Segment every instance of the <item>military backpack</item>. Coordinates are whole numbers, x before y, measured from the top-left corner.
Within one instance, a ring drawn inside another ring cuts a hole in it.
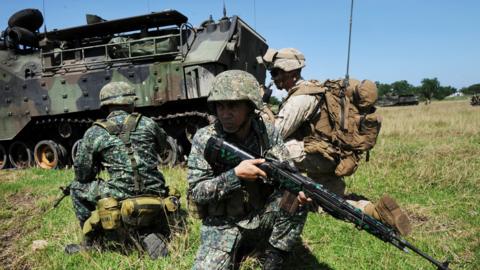
[[[305,153],[318,153],[327,159],[336,162],[335,176],[347,176],[353,174],[356,170],[362,153],[367,152],[368,161],[368,151],[374,147],[381,127],[381,117],[376,112],[375,103],[378,97],[376,84],[368,80],[361,81],[350,79],[347,85],[344,80],[327,80],[322,83],[318,81],[308,81],[302,84],[289,95],[292,96],[309,94],[317,97],[317,104],[314,113],[307,118],[309,133],[304,139]]]

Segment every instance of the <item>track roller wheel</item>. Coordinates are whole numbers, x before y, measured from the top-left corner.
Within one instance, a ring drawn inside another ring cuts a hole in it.
[[[51,140],[44,140],[37,143],[34,150],[34,156],[36,164],[40,167],[46,169],[50,169],[59,168],[65,165],[67,160],[67,151],[62,145],[55,142]]]
[[[177,162],[178,156],[178,148],[176,140],[169,136],[167,136],[167,149],[166,149],[159,155],[159,159],[160,165],[165,166],[173,166]]]
[[[75,157],[79,147],[82,140],[83,139],[80,139],[76,141],[73,145],[71,149],[71,156],[73,162],[75,159]]]
[[[27,168],[32,166],[34,162],[33,154],[31,149],[27,146],[27,144],[22,141],[14,141],[10,146],[8,152],[9,159],[11,164],[16,168],[20,169],[23,168]]]
[[[0,170],[5,168],[7,164],[8,159],[7,158],[7,152],[4,146],[0,144]]]

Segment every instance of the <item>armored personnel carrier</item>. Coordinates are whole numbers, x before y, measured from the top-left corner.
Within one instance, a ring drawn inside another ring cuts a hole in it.
[[[380,98],[379,99],[376,104],[379,106],[385,107],[390,106],[400,106],[417,105],[419,104],[418,97],[414,95],[410,95],[406,94],[408,95],[386,95]]]
[[[152,13],[145,15],[107,21],[97,16],[87,14],[87,25],[58,30],[39,32],[43,19],[41,12],[35,9],[26,9],[13,14],[8,21],[8,28],[1,34],[0,45],[0,168],[14,167],[19,168],[37,165],[43,168],[54,168],[70,163],[85,130],[97,119],[106,116],[101,110],[98,95],[101,88],[110,81],[126,81],[135,86],[138,98],[136,111],[153,118],[167,131],[171,148],[161,158],[164,163],[172,163],[189,152],[190,145],[189,140],[196,130],[211,121],[206,103],[210,83],[216,74],[229,69],[239,69],[249,71],[263,84],[266,72],[264,67],[255,60],[267,51],[265,39],[237,16],[224,17],[217,21],[210,18],[197,27],[190,25],[186,16],[174,10]]]

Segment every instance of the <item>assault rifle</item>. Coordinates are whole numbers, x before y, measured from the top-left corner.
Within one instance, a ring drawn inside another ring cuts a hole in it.
[[[56,208],[62,200],[66,197],[70,195],[70,185],[69,185],[65,187],[60,186],[59,188],[62,192],[62,195],[59,199],[58,198],[54,204],[53,208]]]
[[[295,194],[302,191],[315,202],[319,204],[326,212],[339,219],[348,221],[356,225],[357,229],[362,229],[383,241],[391,244],[403,251],[408,253],[409,250],[413,251],[433,264],[441,270],[448,270],[449,261],[441,263],[420,250],[398,235],[395,230],[347,203],[346,200],[328,190],[320,184],[313,182],[313,180],[301,174],[294,168],[287,164],[274,159],[271,159],[252,154],[219,138],[211,137],[207,143],[205,151],[205,158],[209,163],[224,166],[234,167],[244,160],[259,158],[263,158],[267,161],[257,166],[266,172],[270,179],[274,179],[275,183],[271,183],[277,185],[282,189],[287,190]]]

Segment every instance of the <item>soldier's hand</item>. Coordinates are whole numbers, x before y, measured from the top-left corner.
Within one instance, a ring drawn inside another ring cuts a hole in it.
[[[265,159],[252,159],[250,160],[245,160],[238,164],[234,169],[234,171],[236,175],[237,176],[243,180],[251,181],[255,181],[256,180],[260,177],[265,177],[267,176],[265,172],[256,166],[258,164],[265,162]]]
[[[297,196],[297,199],[301,206],[302,205],[308,204],[312,202],[312,199],[308,197],[303,193],[305,192],[300,191]]]

